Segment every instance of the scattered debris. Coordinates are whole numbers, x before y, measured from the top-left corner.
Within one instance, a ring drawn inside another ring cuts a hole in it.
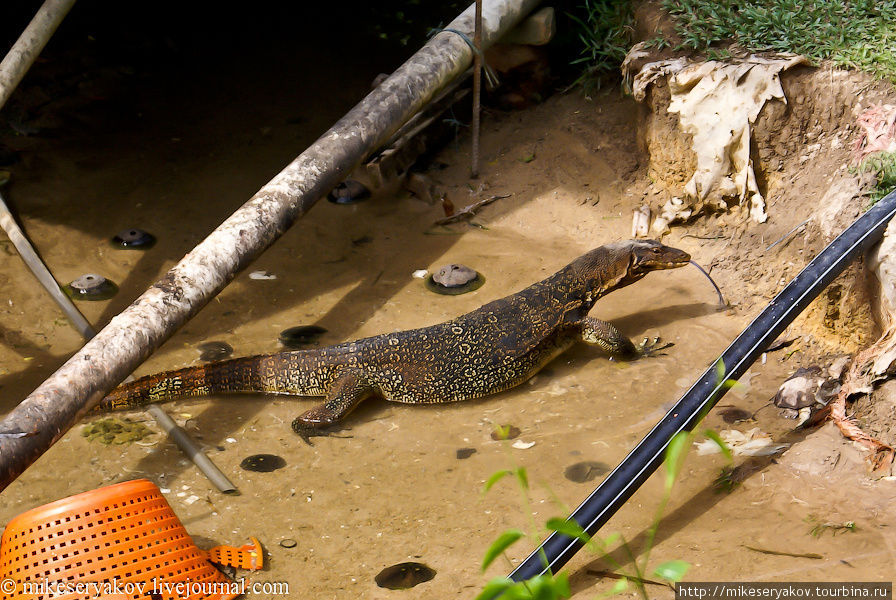
[[[273,280],[278,279],[276,275],[268,271],[258,270],[259,271],[254,271],[249,274],[249,278],[253,280]]]
[[[788,448],[791,444],[776,444],[767,433],[761,432],[758,426],[745,432],[734,430],[723,430],[719,435],[734,456],[766,456],[776,454]],[[705,455],[718,453],[722,451],[716,440],[708,439],[700,442],[695,442],[698,455]]]
[[[444,225],[461,221],[472,217],[482,208],[500,199],[510,198],[513,194],[504,194],[502,195],[495,195],[477,202],[466,207],[459,212],[450,216],[437,220],[433,225]]]
[[[824,559],[823,555],[815,553],[795,553],[765,549],[751,546],[743,545],[744,548],[752,551],[770,555],[814,559]]]
[[[811,515],[805,521],[814,524],[808,533],[814,537],[819,537],[826,532],[829,532],[835,536],[839,533],[849,532],[854,533],[857,529],[856,525],[854,521],[847,521],[839,523],[827,521],[828,522],[820,522],[815,516]]]

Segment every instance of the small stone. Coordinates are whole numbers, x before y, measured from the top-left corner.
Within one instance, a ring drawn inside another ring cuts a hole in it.
[[[297,541],[293,539],[289,538],[285,538],[279,542],[279,545],[284,548],[293,548],[297,546]]]
[[[478,275],[476,271],[466,266],[457,264],[452,264],[441,267],[433,276],[433,280],[440,285],[447,287],[459,287],[468,284],[474,280]]]

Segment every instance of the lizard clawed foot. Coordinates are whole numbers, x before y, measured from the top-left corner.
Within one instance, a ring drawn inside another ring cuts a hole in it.
[[[664,355],[665,353],[661,351],[671,347],[675,345],[672,342],[661,344],[661,339],[658,335],[651,340],[645,337],[641,343],[636,346],[639,357],[647,357]]]
[[[314,445],[309,438],[316,437],[329,437],[350,438],[350,435],[342,435],[336,436],[332,434],[345,430],[346,428],[337,422],[329,424],[311,424],[301,418],[303,417],[297,417],[292,423],[292,428],[296,434],[298,434],[305,443],[310,446]]]

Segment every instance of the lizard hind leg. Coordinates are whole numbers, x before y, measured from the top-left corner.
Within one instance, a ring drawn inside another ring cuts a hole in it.
[[[658,337],[651,341],[646,338],[642,343],[637,345],[624,335],[612,324],[592,317],[585,317],[582,321],[582,338],[585,342],[596,345],[613,356],[629,360],[645,356],[655,355],[660,351],[674,344],[661,344]]]
[[[320,435],[320,430],[327,428],[335,424],[348,414],[364,400],[375,394],[375,390],[364,375],[356,371],[347,371],[340,375],[328,388],[325,402],[307,411],[295,419],[292,424],[292,429],[308,442],[308,437],[312,435]]]

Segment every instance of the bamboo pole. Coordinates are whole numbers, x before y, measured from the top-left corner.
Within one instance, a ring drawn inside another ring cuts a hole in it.
[[[299,218],[433,97],[441,88],[470,67],[473,53],[461,35],[445,30],[433,38],[265,186],[108,325],[0,422],[0,489],[4,489],[59,438],[107,392],[131,372]],[[489,0],[483,8],[483,47],[487,47],[508,31],[536,6],[539,0]],[[474,6],[469,7],[446,28],[472,35]]]
[[[3,106],[71,8],[76,0],[46,0],[22,34],[0,64],[0,106]]]

